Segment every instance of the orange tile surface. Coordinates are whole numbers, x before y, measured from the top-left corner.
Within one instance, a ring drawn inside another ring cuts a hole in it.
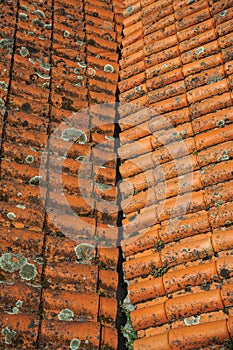
[[[144,0],[126,7],[123,25],[122,56],[120,62],[119,100],[123,103],[131,103],[131,107],[119,109],[121,131],[119,153],[121,159],[120,172],[123,179],[120,185],[124,217],[122,249],[125,256],[123,266],[130,301],[133,305],[131,313],[131,321],[138,338],[134,342],[133,349],[159,350],[202,349],[226,349],[232,346],[232,267],[233,245],[232,236],[232,163],[231,156],[233,100],[232,89],[232,28],[233,1],[201,1],[172,0],[167,2]]]
[[[0,43],[0,115],[1,159],[0,218],[1,231],[0,280],[1,310],[0,349],[117,349],[118,335],[116,324],[118,276],[117,269],[119,250],[115,248],[118,237],[117,221],[116,154],[114,150],[114,130],[115,110],[112,106],[91,108],[94,104],[116,102],[116,96],[119,66],[119,48],[122,36],[123,5],[121,1],[71,1],[51,0],[47,1],[15,0],[11,1],[3,0],[0,7],[1,20]],[[89,111],[80,115],[75,125],[80,135],[69,135],[69,117],[88,107]],[[46,172],[47,180],[41,179],[40,166],[43,161],[50,165],[51,171]],[[54,152],[43,153],[49,140]],[[59,173],[61,166],[63,197],[59,191],[60,177]],[[108,161],[102,165],[103,154],[108,155]],[[49,211],[50,206],[59,210],[60,214]],[[60,219],[63,225],[57,226],[53,219]],[[67,204],[72,210],[73,216],[67,209]]]

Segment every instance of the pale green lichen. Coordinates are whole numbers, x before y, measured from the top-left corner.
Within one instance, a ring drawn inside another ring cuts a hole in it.
[[[22,307],[23,303],[21,300],[17,300],[17,303],[16,301],[15,306],[19,308]]]
[[[200,317],[199,315],[197,316],[192,316],[188,318],[184,318],[184,322],[186,326],[196,325],[200,323]]]
[[[35,176],[29,180],[29,184],[31,185],[35,185],[35,186],[39,185],[40,181],[42,178],[42,176]]]
[[[130,6],[125,10],[127,14],[132,14],[134,10],[134,6]]]
[[[107,190],[111,190],[112,188],[112,186],[107,184],[99,183],[96,182],[96,185],[99,190],[103,192]]]
[[[114,71],[114,67],[112,65],[108,64],[107,63],[104,67],[104,72],[111,73],[115,72]]]
[[[2,328],[1,333],[5,338],[5,343],[9,345],[12,344],[13,341],[16,336],[16,331],[12,330],[7,327],[3,327],[5,328]]]
[[[77,161],[82,162],[88,162],[88,158],[85,156],[80,156],[76,158]]]
[[[23,205],[20,204],[16,205],[17,208],[25,210],[27,208]]]
[[[83,243],[79,244],[74,248],[77,258],[78,261],[84,263],[88,263],[86,262],[92,260],[95,256],[95,247],[92,245],[88,243]]]
[[[51,66],[51,64],[47,62],[45,62],[43,58],[40,60],[40,64],[41,68],[45,69],[46,70],[50,70]]]
[[[40,10],[36,10],[32,11],[32,13],[33,14],[45,19],[46,17],[44,13],[45,12],[43,12]]]
[[[19,19],[23,21],[23,22],[27,22],[28,20],[28,15],[24,13],[20,13],[19,15]]]
[[[86,134],[82,131],[78,129],[74,128],[67,128],[69,129],[65,129],[62,133],[61,139],[64,141],[75,142],[80,144],[84,144],[87,142],[87,138]]]
[[[52,78],[48,75],[43,74],[39,72],[34,73],[42,79],[49,79]]]
[[[79,349],[79,347],[81,343],[81,341],[79,339],[75,338],[71,340],[70,344],[70,348],[71,350],[75,350]]]
[[[8,211],[7,216],[10,220],[15,220],[16,218],[16,217],[15,213],[11,212],[9,212]]]
[[[65,30],[63,33],[63,37],[65,38],[69,37],[70,34],[69,31]]]
[[[197,54],[197,55],[204,52],[205,51],[204,47],[200,47],[195,50],[195,54]]]
[[[0,258],[0,265],[1,269],[7,272],[14,272],[20,269],[27,261],[27,260],[23,255],[17,254],[7,253],[3,253],[1,257]]]
[[[28,157],[27,155],[25,159],[26,163],[31,164],[34,162],[34,157],[30,155],[28,155]]]
[[[20,54],[22,57],[26,57],[29,53],[29,51],[26,47],[22,47],[20,50]]]
[[[83,61],[79,62],[78,61],[78,65],[82,68],[86,68],[86,63]]]
[[[63,311],[62,309],[58,315],[58,319],[61,321],[72,321],[74,318],[74,312],[72,310],[68,309],[63,309]]]
[[[19,274],[21,278],[28,281],[36,278],[37,274],[37,270],[34,264],[26,263],[21,267]]]

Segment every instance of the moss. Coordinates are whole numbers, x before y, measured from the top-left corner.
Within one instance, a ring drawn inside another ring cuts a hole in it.
[[[70,344],[70,348],[71,350],[75,350],[79,349],[81,342],[79,339],[75,338],[71,340]]]
[[[123,335],[127,340],[125,345],[128,350],[133,350],[133,344],[136,339],[138,339],[138,337],[136,332],[133,328],[130,316],[130,308],[123,302],[121,301],[120,300],[119,305],[121,309],[125,315],[127,320],[125,326],[121,326],[121,331]]]
[[[164,247],[164,243],[159,239],[158,239],[155,246],[155,251],[157,252],[161,251]]]
[[[14,272],[20,269],[27,261],[27,260],[23,255],[17,254],[7,253],[3,253],[0,259],[0,265],[1,269],[7,272]]]
[[[150,274],[154,277],[156,278],[159,277],[163,276],[169,269],[169,267],[161,267],[163,268],[154,267]]]
[[[36,278],[37,274],[37,270],[34,264],[26,263],[21,268],[19,274],[21,278],[28,281]]]
[[[227,349],[231,349],[232,350],[233,348],[233,341],[229,338],[230,339],[225,339],[224,343],[224,347]]]
[[[63,309],[58,315],[58,319],[61,321],[72,321],[74,318],[74,312],[72,310],[68,309]]]

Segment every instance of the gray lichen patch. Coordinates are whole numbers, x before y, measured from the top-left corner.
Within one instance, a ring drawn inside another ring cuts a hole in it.
[[[74,312],[72,310],[68,309],[63,309],[63,311],[62,309],[58,315],[58,319],[61,321],[72,321],[74,318]]]
[[[126,10],[127,15],[128,14],[132,14],[134,10],[134,6],[129,6]]]
[[[70,344],[70,348],[71,350],[75,350],[79,349],[81,342],[79,339],[75,338],[71,340]]]
[[[26,263],[21,267],[19,274],[21,278],[28,281],[36,278],[37,274],[37,270],[34,264]]]
[[[71,142],[75,142],[81,144],[85,144],[87,141],[87,137],[85,133],[81,130],[74,128],[66,128],[62,133],[61,139],[64,141]]]
[[[95,257],[95,247],[92,245],[88,243],[83,243],[79,244],[74,248],[77,258],[78,261],[84,263],[86,263],[91,260]]]
[[[112,65],[108,64],[107,63],[104,67],[104,72],[111,73],[115,72],[114,71],[114,67]]]
[[[3,116],[4,115],[6,110],[5,101],[2,99],[0,99],[0,112]]]
[[[200,47],[195,50],[195,54],[197,54],[197,55],[204,52],[205,51],[204,47]]]
[[[2,327],[1,333],[5,338],[5,343],[9,345],[12,344],[13,341],[16,336],[16,332],[15,331],[8,328],[9,327],[4,327],[3,329]]]
[[[0,265],[1,269],[7,272],[14,272],[20,269],[27,261],[27,260],[23,255],[17,254],[7,253],[3,253],[1,257],[0,258]]]
[[[79,162],[88,162],[88,158],[85,156],[80,156],[75,159]]]

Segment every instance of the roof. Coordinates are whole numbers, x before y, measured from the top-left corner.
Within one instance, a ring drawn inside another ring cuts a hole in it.
[[[177,0],[168,2],[148,0],[136,1],[125,1],[122,56],[120,62],[119,98],[122,105],[119,109],[121,128],[119,154],[122,161],[120,172],[123,179],[120,186],[124,216],[122,249],[125,256],[123,267],[128,288],[128,296],[132,305],[130,314],[133,329],[138,333],[133,349],[161,350],[176,349],[226,349],[232,344],[233,276],[232,183],[232,114],[233,110],[232,79],[232,22],[233,14],[231,1],[189,1]]]
[[[117,190],[115,186],[116,170],[116,156],[114,152],[114,130],[115,110],[111,108],[91,107],[97,103],[115,102],[118,78],[118,48],[121,39],[122,23],[122,3],[117,1],[88,1],[75,3],[71,1],[1,1],[1,31],[0,44],[1,50],[0,117],[2,154],[1,169],[1,255],[0,259],[1,295],[1,326],[0,349],[7,349],[117,349],[118,333],[116,328],[118,275],[117,268],[119,254],[116,244],[118,238],[117,217],[111,209],[116,208]],[[80,128],[76,144],[72,138],[72,123],[67,118],[87,107],[91,108],[76,121],[75,127]],[[108,162],[102,166],[103,153],[108,154]],[[61,166],[63,197],[59,192]],[[45,178],[41,179],[41,164],[44,164]],[[103,200],[107,198],[112,203],[108,208]],[[44,153],[46,145],[54,152]],[[72,209],[73,215],[67,210],[67,202]]]

